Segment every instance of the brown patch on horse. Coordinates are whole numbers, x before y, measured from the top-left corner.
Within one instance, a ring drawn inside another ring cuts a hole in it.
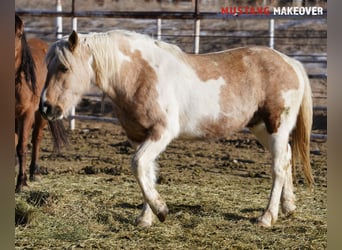
[[[200,129],[207,135],[215,136],[220,136],[237,130],[247,126],[252,126],[262,121],[264,122],[269,133],[276,133],[280,123],[281,115],[284,110],[284,101],[282,97],[282,91],[286,90],[297,89],[299,85],[297,75],[293,68],[276,52],[271,49],[260,47],[242,48],[231,50],[218,54],[190,55],[186,59],[196,72],[197,76],[203,81],[217,80],[221,77],[225,80],[225,84],[221,87],[220,104],[222,114],[215,120],[209,118],[202,121]],[[228,118],[225,114],[229,114]]]
[[[227,135],[232,129],[228,126],[233,123],[225,116],[221,115],[218,119],[209,118],[203,119],[200,123],[200,130],[201,130],[203,134],[202,136],[206,138],[219,138]]]
[[[158,97],[157,87],[157,75],[155,71],[150,65],[142,56],[140,51],[138,50],[131,52],[127,44],[121,43],[120,48],[121,52],[130,58],[130,61],[125,61],[120,68],[120,83],[116,87],[115,94],[116,94],[114,103],[116,112],[122,126],[126,132],[128,138],[134,142],[139,143],[144,141],[148,138],[155,141],[160,139],[162,133],[166,125],[166,118],[161,109],[157,101]]]
[[[264,97],[258,105],[258,109],[254,114],[248,126],[255,125],[251,122],[255,122],[257,118],[265,122],[266,128],[269,133],[276,133],[280,125],[281,115],[285,112],[287,108],[281,95],[286,91],[298,89],[299,85],[299,80],[297,74],[291,65],[275,51],[265,48],[264,49],[258,48],[263,53],[259,53],[259,57],[258,61],[264,65],[264,66],[258,70],[263,74],[260,84],[263,84],[264,93]]]

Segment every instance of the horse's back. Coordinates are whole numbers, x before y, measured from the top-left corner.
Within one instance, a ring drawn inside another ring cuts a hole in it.
[[[181,99],[186,101],[184,106],[187,111],[181,111],[180,121],[185,131],[197,131],[196,134],[215,137],[225,135],[250,125],[264,121],[270,133],[277,130],[280,121],[280,117],[285,108],[287,101],[285,96],[288,91],[297,90],[301,84],[294,66],[292,60],[284,55],[269,48],[265,47],[244,47],[229,50],[218,53],[214,53],[201,55],[187,55],[186,61],[190,68],[195,72],[194,83],[189,83],[188,96]],[[300,95],[296,93],[294,94],[300,99]],[[183,92],[186,87],[182,87]],[[185,96],[184,92],[181,95]]]
[[[28,40],[29,45],[31,49],[36,49],[44,51],[46,53],[48,48],[48,44],[44,41],[40,39],[36,38],[32,38]]]

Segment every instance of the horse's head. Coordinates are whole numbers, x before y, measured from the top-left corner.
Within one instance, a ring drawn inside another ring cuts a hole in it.
[[[24,26],[23,22],[18,15],[15,15],[15,60],[17,65],[17,61],[21,58],[19,58],[20,56],[22,45],[22,39],[24,35]],[[18,67],[16,64],[16,68]]]
[[[93,77],[92,58],[88,47],[80,43],[78,34],[74,31],[69,37],[58,41],[50,47],[46,57],[48,71],[44,89],[41,96],[40,105],[40,111],[46,119],[51,120],[60,119],[68,115],[73,106],[77,105],[85,91],[89,90],[90,83]]]

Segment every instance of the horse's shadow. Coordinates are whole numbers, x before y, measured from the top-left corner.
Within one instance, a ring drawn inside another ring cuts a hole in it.
[[[194,204],[195,205],[185,204],[168,204],[169,209],[171,214],[178,214],[181,212],[186,212],[193,215],[203,215],[205,211],[204,210],[203,206]]]
[[[137,210],[137,211],[141,209],[142,208],[142,204],[140,205],[136,205],[125,202],[121,203],[119,203],[114,205],[112,208],[115,210]],[[120,213],[116,213],[114,212],[113,216],[114,220],[115,220],[122,224],[129,224],[134,225],[135,223],[131,216],[125,216]],[[129,213],[132,214],[136,212],[134,211],[135,212],[130,211]],[[115,229],[113,228],[113,230],[117,230]]]
[[[180,213],[187,213],[194,216],[209,216],[207,210],[203,206],[196,204],[191,205],[189,204],[175,204],[169,203],[168,206],[170,215],[176,215]],[[245,208],[240,210],[240,214],[236,213],[224,213],[222,214],[225,220],[230,221],[238,221],[243,220],[248,221],[253,224],[257,222],[257,217],[248,216],[252,213],[257,212],[263,213],[263,208]],[[123,202],[115,205],[116,208],[136,210],[142,210],[143,204],[134,205],[129,203]],[[133,223],[130,219],[122,217],[123,218],[116,218],[123,223]],[[244,213],[246,215],[240,215]]]
[[[248,216],[249,214],[254,212],[258,212],[262,213],[264,211],[263,208],[246,208],[240,210],[241,213],[246,214],[246,216],[234,213],[226,213],[222,214],[224,215],[225,220],[234,221],[247,220],[250,222],[254,224],[257,222],[257,217],[254,217]]]

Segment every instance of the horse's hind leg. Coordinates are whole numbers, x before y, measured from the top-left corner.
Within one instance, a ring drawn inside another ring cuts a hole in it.
[[[39,181],[40,179],[39,175],[40,173],[38,164],[37,164],[39,157],[40,144],[43,137],[43,132],[45,125],[46,127],[47,121],[43,119],[39,112],[35,112],[35,121],[34,128],[32,134],[32,143],[33,147],[32,150],[32,154],[30,166],[30,181]]]
[[[132,169],[142,191],[145,203],[141,215],[137,219],[136,223],[140,226],[146,227],[151,226],[153,220],[153,216],[152,212],[158,217],[160,221],[164,221],[168,213],[168,209],[166,204],[161,197],[155,188],[156,178],[156,167],[155,160],[161,152],[165,150],[166,147],[170,142],[173,138],[170,133],[164,131],[159,140],[153,140],[149,139],[139,146],[133,158],[132,163]]]
[[[292,168],[292,159],[291,148],[289,144],[288,145],[287,150],[286,155],[287,153],[286,161],[288,161],[288,163],[286,169],[286,173],[285,182],[282,191],[281,196],[281,200],[282,212],[287,215],[290,215],[294,213],[296,208],[295,203],[295,199],[293,183]]]
[[[273,183],[269,203],[264,213],[258,220],[258,224],[262,226],[269,227],[277,220],[280,200],[281,198],[283,211],[287,213],[291,213],[295,210],[294,199],[295,201],[293,190],[291,166],[291,150],[288,144],[289,130],[287,126],[280,127],[277,133],[269,134],[263,122],[251,128],[250,129],[253,134],[257,137],[261,144],[271,152],[272,158],[272,173]]]

